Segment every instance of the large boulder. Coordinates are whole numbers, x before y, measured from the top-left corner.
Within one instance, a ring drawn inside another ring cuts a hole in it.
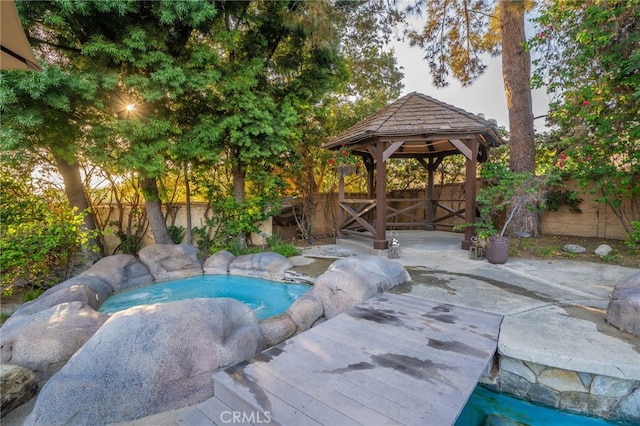
[[[324,307],[317,299],[308,293],[307,293],[295,301],[286,311],[288,315],[295,324],[297,332],[302,332],[311,328],[314,322],[324,315]]]
[[[40,382],[47,380],[62,367],[83,344],[99,329],[109,316],[97,312],[86,304],[79,301],[58,304],[30,315],[11,316],[2,327],[0,335],[0,359],[2,363],[8,363],[24,367],[34,372]]]
[[[265,341],[265,347],[270,347],[282,342],[296,333],[296,325],[293,321],[290,316],[285,313],[262,320],[260,324]]]
[[[192,277],[203,274],[202,262],[198,258],[198,249],[192,245],[180,244],[155,244],[146,247],[140,250],[139,255],[140,261],[145,264],[156,281],[166,281],[176,279]]]
[[[410,280],[410,275],[400,263],[380,256],[355,256],[338,260],[331,265],[325,273],[318,277],[314,286],[307,295],[312,296],[324,306],[324,318],[330,319],[363,302],[376,294],[381,293]]]
[[[80,277],[96,277],[108,283],[112,288],[115,293],[147,285],[153,283],[153,278],[148,268],[137,260],[134,256],[125,254],[104,257],[89,269],[81,274]]]
[[[112,294],[112,288],[109,284],[97,277],[85,276],[70,279],[47,290],[36,299],[21,305],[14,314],[15,317],[34,314],[52,307],[59,304],[76,301],[84,303],[97,310],[100,305]]]
[[[26,368],[14,365],[4,364],[0,364],[0,388],[2,391],[0,395],[0,410],[2,417],[14,409],[33,398],[37,394],[38,384],[35,374]]]
[[[219,369],[247,359],[259,352],[264,345],[260,326],[250,308],[236,300],[235,299],[195,299],[133,308],[114,314],[103,326],[43,388],[26,425],[109,424],[135,419],[197,403],[213,396],[213,373]]]
[[[640,273],[636,273],[622,284],[614,288],[611,295],[611,299],[608,305],[605,318],[607,322],[624,331],[640,337]]]
[[[204,274],[229,274],[229,266],[235,257],[233,254],[226,250],[222,250],[211,256],[206,259],[203,265]]]
[[[293,263],[284,256],[274,252],[263,252],[255,254],[243,255],[234,258],[229,265],[229,273],[233,275],[249,276],[271,280],[280,281],[284,280],[285,271],[293,267]]]

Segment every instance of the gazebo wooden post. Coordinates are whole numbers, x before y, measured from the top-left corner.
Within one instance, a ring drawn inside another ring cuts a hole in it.
[[[472,158],[466,157],[465,165],[466,169],[465,196],[465,222],[467,223],[474,224],[476,216],[476,191],[477,187],[476,183],[477,179],[477,159],[479,144],[478,139],[465,139],[464,143],[470,150]],[[468,250],[471,246],[471,239],[474,233],[474,227],[466,227],[465,232],[464,239],[461,244],[461,248],[464,250]]]
[[[384,159],[385,143],[379,140],[376,143],[375,159],[376,163],[376,216],[375,227],[376,235],[374,236],[373,249],[388,249],[388,242],[386,239],[386,163]]]
[[[427,191],[426,214],[426,218],[425,229],[428,231],[434,231],[434,205],[433,201],[434,197],[434,161],[433,157],[429,157],[428,168],[427,166],[428,176]]]

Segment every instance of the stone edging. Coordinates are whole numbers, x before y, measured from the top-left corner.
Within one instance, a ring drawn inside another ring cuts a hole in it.
[[[561,369],[516,359],[498,354],[499,362],[489,376],[482,378],[481,382],[496,391],[513,395],[519,398],[546,406],[582,415],[594,416],[608,420],[640,423],[640,381]]]

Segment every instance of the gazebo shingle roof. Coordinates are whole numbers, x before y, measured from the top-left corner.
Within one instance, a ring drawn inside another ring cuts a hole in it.
[[[496,124],[476,115],[423,94],[413,92],[404,96],[353,126],[323,146],[327,149],[335,149],[340,146],[354,144],[370,138],[381,137],[390,138],[413,136],[448,139],[447,135],[472,134],[481,135],[484,143],[489,146],[497,146],[504,142],[498,133]]]

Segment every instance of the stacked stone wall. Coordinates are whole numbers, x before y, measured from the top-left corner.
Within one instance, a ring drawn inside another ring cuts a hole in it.
[[[608,420],[629,422],[633,424],[640,423],[640,380],[626,379],[590,373],[566,370],[504,356],[500,356],[497,370],[493,371],[490,377],[483,378],[482,383],[497,391],[509,394],[525,400],[573,413],[603,418]]]

